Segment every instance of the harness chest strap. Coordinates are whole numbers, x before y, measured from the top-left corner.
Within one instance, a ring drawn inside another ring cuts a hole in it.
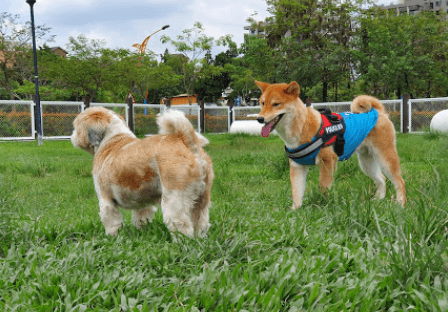
[[[311,143],[307,143],[300,146],[294,150],[289,150],[285,145],[285,151],[288,157],[292,159],[299,159],[304,158],[316,152],[323,146],[329,146],[334,144],[335,153],[339,156],[343,155],[345,142],[343,137],[345,130],[345,122],[341,115],[333,113],[326,109],[322,115],[321,113],[322,123],[317,135],[313,139]]]

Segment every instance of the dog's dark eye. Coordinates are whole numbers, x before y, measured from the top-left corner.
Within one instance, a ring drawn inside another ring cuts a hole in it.
[[[261,106],[264,106],[264,102],[261,102]]]
[[[273,106],[276,107],[280,105],[280,103],[274,103]]]

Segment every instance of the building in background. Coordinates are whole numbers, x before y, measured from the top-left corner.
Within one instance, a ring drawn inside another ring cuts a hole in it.
[[[170,98],[165,97],[160,100],[160,104],[167,104],[167,100],[170,100],[171,102],[171,106],[178,105],[182,105],[189,104],[189,97],[192,104],[193,103],[197,103],[197,98],[198,94],[188,96],[187,94],[179,94],[181,95],[177,95]]]
[[[439,12],[443,11],[448,13],[448,0],[436,0],[438,1],[430,0],[401,0],[397,4],[393,4],[386,6],[382,6],[380,7],[387,10],[396,14],[396,15],[405,14],[414,15],[420,12],[425,11],[435,12],[439,15]]]
[[[253,36],[266,37],[267,35],[265,29],[265,25],[266,27],[267,23],[262,21],[259,21],[257,25],[258,26],[253,25],[245,26],[244,29],[249,31],[248,35],[247,33],[246,35]]]
[[[50,50],[51,52],[60,56],[66,58],[66,57],[68,53],[67,51],[58,46],[56,47],[51,47]]]

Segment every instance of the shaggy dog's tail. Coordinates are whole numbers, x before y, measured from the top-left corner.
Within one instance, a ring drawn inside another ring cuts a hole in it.
[[[182,111],[174,110],[167,110],[163,115],[159,116],[156,121],[159,127],[159,134],[173,134],[181,137],[184,143],[194,154],[198,154],[199,149],[204,146],[208,144],[209,142],[205,137],[198,133],[194,130],[193,126],[188,119],[187,119]]]
[[[351,104],[351,112],[356,113],[360,113],[369,112],[373,106],[379,113],[383,113],[385,114],[386,112],[383,105],[379,100],[374,97],[366,95],[360,95],[353,100]]]

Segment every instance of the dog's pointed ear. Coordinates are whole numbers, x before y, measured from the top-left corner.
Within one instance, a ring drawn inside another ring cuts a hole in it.
[[[284,89],[284,93],[294,95],[298,97],[300,94],[300,88],[299,84],[295,81],[294,81],[287,85],[288,86]]]
[[[255,81],[255,82],[262,92],[263,92],[271,85],[268,83],[261,82],[259,81]]]
[[[99,146],[104,137],[104,131],[98,130],[89,129],[87,132],[88,132],[88,139],[91,145],[96,147]]]

